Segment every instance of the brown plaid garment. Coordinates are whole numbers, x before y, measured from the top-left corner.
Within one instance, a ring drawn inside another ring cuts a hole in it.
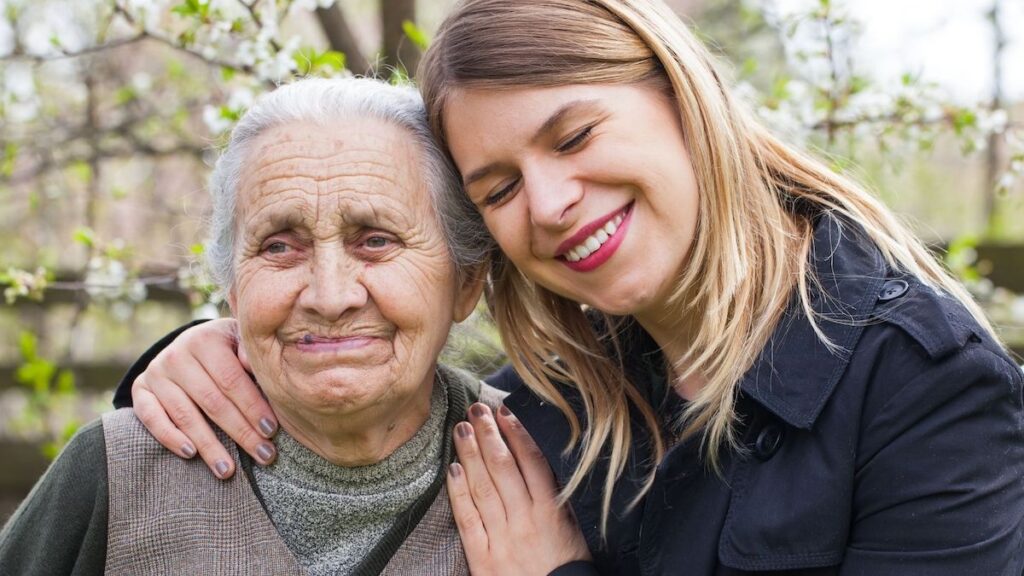
[[[106,446],[109,490],[107,574],[120,575],[212,574],[217,575],[300,575],[304,572],[274,527],[241,469],[236,445],[230,441],[225,442],[239,472],[226,482],[214,478],[200,459],[182,460],[165,449],[147,432],[129,407],[102,415]],[[428,510],[381,573],[390,576],[413,575],[442,575],[469,576],[468,568],[444,485]],[[479,400],[496,409],[505,393],[481,383]],[[217,431],[223,442],[227,437]]]

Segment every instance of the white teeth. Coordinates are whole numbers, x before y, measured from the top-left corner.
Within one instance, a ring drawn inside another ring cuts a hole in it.
[[[623,220],[624,216],[620,214],[608,222],[580,244],[564,254],[565,259],[571,262],[577,262],[588,257],[597,250],[617,231]]]

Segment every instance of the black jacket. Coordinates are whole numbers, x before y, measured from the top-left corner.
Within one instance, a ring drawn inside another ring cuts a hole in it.
[[[598,529],[600,501],[598,490],[576,493],[571,500],[601,573],[724,576],[759,574],[871,576],[1021,576],[1024,557],[1024,414],[1021,371],[957,301],[933,291],[913,277],[893,275],[874,246],[834,219],[822,218],[816,229],[814,265],[823,291],[813,298],[822,330],[839,349],[830,352],[798,309],[791,307],[758,360],[741,381],[739,403],[743,452],[725,451],[721,476],[704,466],[696,440],[676,445],[658,466],[653,487],[637,508],[626,510],[643,474],[644,431],[633,429],[638,438],[626,478],[619,482],[606,546],[601,544]],[[561,458],[569,431],[561,415],[522,387],[504,401],[538,441],[563,483],[575,468],[575,457]],[[669,420],[682,403],[665,397],[664,361],[651,340],[640,333],[626,358],[627,372]],[[605,469],[592,474],[597,487]]]
[[[675,574],[690,576],[788,575],[795,576],[1021,576],[1024,559],[1024,418],[1021,371],[955,300],[938,294],[913,277],[894,275],[871,244],[834,219],[822,218],[816,229],[814,265],[822,288],[813,301],[820,327],[838,349],[827,349],[798,308],[790,308],[760,358],[742,380],[738,405],[743,451],[723,451],[721,476],[707,469],[696,440],[677,444],[659,465],[654,486],[637,507],[627,509],[646,469],[645,431],[634,428],[635,445],[626,474],[617,485],[606,543],[599,536],[601,466],[592,473],[594,490],[576,492],[571,502],[596,559],[594,567],[575,565],[558,573]],[[577,460],[561,456],[570,432],[560,412],[521,387],[504,401],[536,439],[563,483],[570,475]],[[636,329],[625,359],[628,374],[669,421],[682,408],[665,384],[662,357],[649,337]],[[174,335],[155,346],[133,367],[119,388],[119,405],[125,405],[131,381]],[[515,386],[515,375],[504,369],[496,379]]]

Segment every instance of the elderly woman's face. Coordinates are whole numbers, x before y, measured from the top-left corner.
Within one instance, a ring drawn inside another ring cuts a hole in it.
[[[323,126],[304,124],[278,127],[259,136],[245,162],[238,192],[236,279],[229,296],[254,373],[271,403],[320,414],[374,417],[387,413],[390,420],[422,399],[428,403],[433,368],[452,323],[468,316],[479,293],[470,286],[459,286],[421,172],[420,151],[405,130],[370,118]]]

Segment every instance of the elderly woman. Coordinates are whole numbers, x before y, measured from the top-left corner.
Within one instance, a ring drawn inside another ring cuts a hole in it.
[[[365,79],[299,81],[265,96],[240,121],[212,176],[213,214],[208,261],[239,325],[241,346],[262,389],[280,420],[275,465],[258,468],[232,444],[232,462],[215,462],[219,472],[238,466],[245,472],[226,482],[212,477],[200,461],[184,461],[162,448],[144,429],[130,409],[118,410],[85,427],[63,452],[0,534],[0,574],[287,574],[466,573],[465,560],[443,485],[445,469],[452,458],[452,430],[476,398],[497,406],[501,393],[437,362],[451,325],[468,317],[479,297],[479,244],[462,229],[456,244],[450,232],[459,222],[442,222],[434,208],[445,202],[445,215],[467,209],[448,163],[430,140],[421,101],[415,91]]]

